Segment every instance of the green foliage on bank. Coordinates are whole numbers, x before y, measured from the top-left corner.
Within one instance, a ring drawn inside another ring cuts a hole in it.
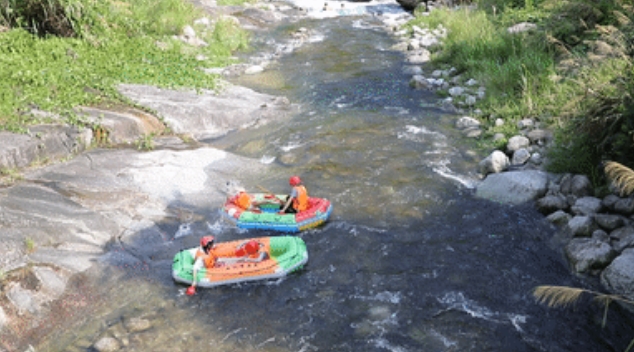
[[[456,67],[461,75],[475,78],[484,84],[487,90],[487,97],[476,106],[484,111],[484,124],[489,126],[488,135],[495,134],[494,119],[503,118],[512,127],[522,118],[533,118],[556,131],[557,146],[549,151],[549,168],[555,172],[575,172],[591,175],[596,183],[601,182],[601,161],[612,160],[634,167],[634,64],[634,8],[632,0],[479,0],[461,10],[449,9],[434,10],[427,16],[419,15],[410,25],[419,25],[434,28],[440,23],[448,29],[448,35],[441,49],[432,56],[434,65]],[[510,34],[506,28],[521,22],[530,22],[538,26],[536,30],[518,34]]]
[[[66,118],[66,122],[77,123],[72,114],[73,107],[124,102],[115,87],[121,83],[151,84],[161,87],[182,87],[214,89],[217,77],[203,73],[202,68],[222,67],[230,63],[232,52],[247,47],[248,35],[234,22],[227,19],[211,19],[211,24],[194,24],[195,20],[206,16],[186,0],[0,0],[0,46],[0,108],[0,129],[20,131],[30,124],[42,122],[29,113],[33,108],[57,113]],[[198,37],[209,45],[195,47],[176,39],[186,25],[192,25]]]

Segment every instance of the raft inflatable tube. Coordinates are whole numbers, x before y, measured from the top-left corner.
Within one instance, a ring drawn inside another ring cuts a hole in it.
[[[306,210],[296,214],[276,214],[280,209],[280,205],[274,203],[274,198],[283,203],[287,195],[274,195],[259,193],[252,193],[254,201],[259,203],[264,202],[269,202],[272,204],[260,204],[261,212],[256,212],[249,210],[245,210],[238,206],[236,202],[236,197],[228,199],[224,205],[223,211],[239,228],[248,229],[254,229],[271,230],[288,233],[295,233],[319,226],[327,221],[332,211],[332,205],[330,201],[324,198],[316,198],[310,197],[308,201],[308,207]]]
[[[212,287],[243,282],[281,278],[295,271],[300,270],[308,260],[308,254],[305,243],[301,238],[292,236],[277,236],[273,237],[265,237],[217,243],[214,250],[219,257],[217,260],[218,264],[212,268],[202,268],[197,273],[197,287]],[[173,258],[172,273],[173,279],[177,282],[189,285],[193,284],[193,268],[197,247],[178,252]],[[266,253],[261,261],[252,258],[259,256],[262,252]],[[250,245],[255,244],[255,252],[250,251]]]

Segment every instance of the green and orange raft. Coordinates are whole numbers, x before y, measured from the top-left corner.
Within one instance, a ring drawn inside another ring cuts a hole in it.
[[[289,233],[294,233],[316,227],[326,222],[332,211],[332,203],[327,199],[310,197],[308,201],[308,208],[304,211],[294,214],[280,214],[276,213],[280,210],[280,203],[284,202],[286,196],[282,195],[274,195],[262,193],[250,193],[254,201],[260,203],[264,203],[259,206],[261,211],[244,210],[236,203],[236,197],[228,199],[224,204],[223,211],[230,219],[234,221],[239,228],[271,230]]]
[[[217,265],[212,268],[203,268],[197,272],[197,285],[201,287],[212,287],[243,282],[260,280],[281,278],[294,271],[301,269],[308,260],[308,254],[305,243],[301,238],[293,236],[277,236],[273,237],[265,237],[217,243],[213,251],[218,255]],[[172,268],[172,276],[175,281],[190,285],[193,281],[193,268],[197,247],[180,251],[174,256]],[[257,242],[258,253],[243,250],[245,244],[251,244]]]

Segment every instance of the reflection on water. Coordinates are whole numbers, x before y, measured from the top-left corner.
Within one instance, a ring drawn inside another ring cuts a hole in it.
[[[111,343],[126,351],[497,351],[623,351],[634,333],[622,317],[628,315],[614,306],[607,328],[599,329],[603,311],[587,304],[570,311],[551,310],[535,303],[530,291],[539,284],[593,286],[572,276],[559,253],[547,244],[555,230],[531,206],[511,207],[472,198],[475,163],[470,141],[464,139],[451,127],[455,117],[432,108],[434,98],[409,88],[401,66],[403,55],[387,50],[394,42],[383,30],[377,30],[370,18],[309,20],[292,25],[310,28],[318,39],[283,58],[265,74],[238,78],[236,82],[278,95],[279,90],[303,107],[301,114],[281,125],[267,125],[255,131],[244,131],[213,141],[213,145],[272,166],[269,175],[235,175],[243,185],[262,185],[276,192],[284,192],[289,174],[300,173],[312,195],[329,198],[335,206],[331,221],[322,227],[299,234],[306,241],[310,257],[305,269],[280,280],[203,289],[194,297],[184,295],[185,287],[172,283],[170,270],[171,258],[179,249],[195,246],[200,236],[212,231],[219,241],[270,235],[261,231],[240,231],[224,221],[217,209],[196,209],[192,220],[164,224],[160,233],[139,233],[137,243],[115,244],[102,264],[105,271],[83,279],[100,283],[102,291],[88,299],[83,309],[94,309],[65,322],[78,322],[42,344],[38,350],[86,351],[98,343]],[[60,302],[82,302],[71,295]]]

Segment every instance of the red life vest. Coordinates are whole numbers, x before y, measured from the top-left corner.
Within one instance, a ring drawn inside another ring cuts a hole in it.
[[[293,200],[293,208],[297,210],[298,212],[306,210],[308,207],[308,194],[306,189],[304,186],[300,185],[301,186],[297,186],[293,187],[297,194],[297,195]]]

